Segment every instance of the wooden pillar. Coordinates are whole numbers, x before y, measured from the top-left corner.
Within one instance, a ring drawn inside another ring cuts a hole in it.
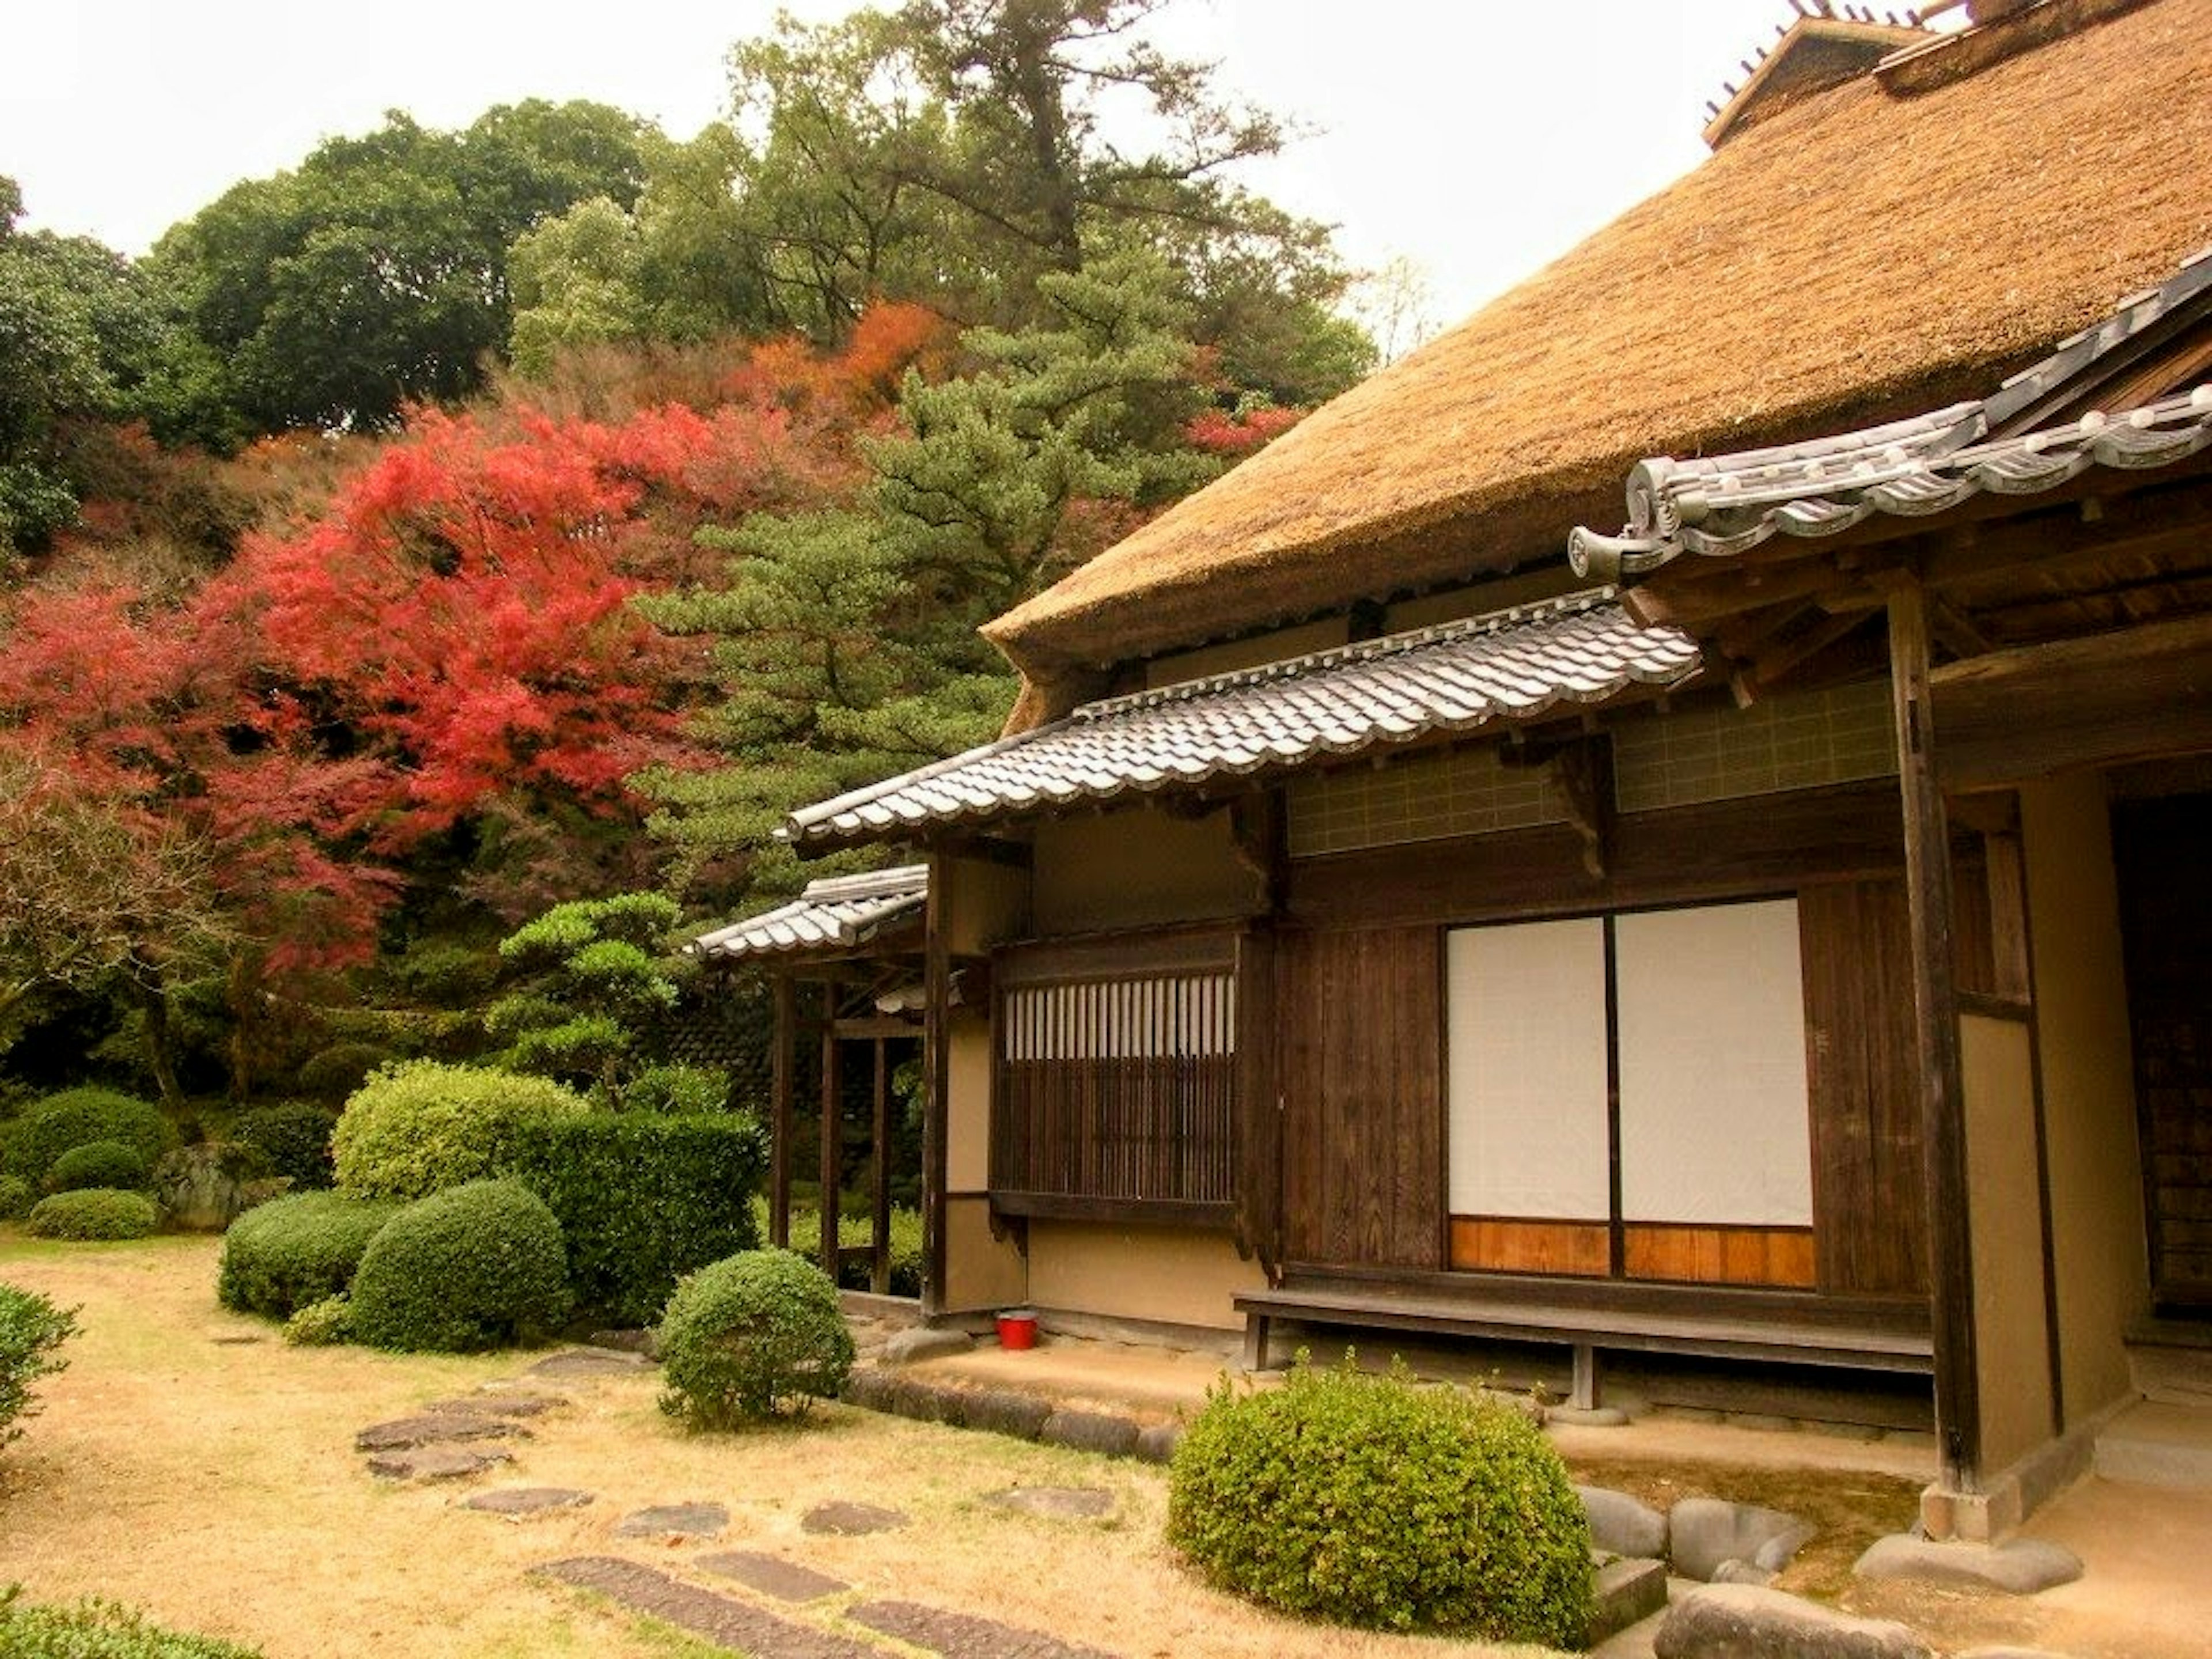
[[[797,1013],[795,987],[790,975],[777,972],[773,980],[774,1042],[773,1048],[769,1243],[779,1248],[788,1248]]]
[[[890,1285],[890,1185],[889,1163],[890,1147],[890,1062],[888,1042],[879,1035],[872,1042],[873,1076],[872,1121],[872,1240],[871,1287],[877,1295],[889,1294]]]
[[[923,1162],[922,1197],[925,1261],[921,1309],[926,1317],[938,1313],[946,1304],[945,1195],[948,1178],[950,957],[947,935],[949,859],[937,854],[930,858],[926,903]]]
[[[1980,1423],[1968,1173],[1952,922],[1953,905],[1947,812],[1937,780],[1930,678],[1930,641],[1924,592],[1916,580],[1890,588],[1887,604],[1893,712],[1899,754],[1916,1020],[1916,1057],[1922,1109],[1936,1417],[1943,1486],[1953,1492],[1974,1493],[1980,1480]]]
[[[839,1194],[842,1184],[842,1054],[836,1024],[837,987],[834,981],[825,981],[823,987],[821,1120],[820,1141],[820,1219],[819,1261],[834,1283],[838,1276]]]

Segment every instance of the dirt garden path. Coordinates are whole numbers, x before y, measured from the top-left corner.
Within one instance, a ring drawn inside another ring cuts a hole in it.
[[[455,1484],[417,1486],[375,1480],[352,1444],[356,1430],[525,1373],[532,1356],[428,1358],[287,1347],[262,1322],[224,1313],[212,1301],[217,1243],[175,1237],[125,1246],[53,1246],[0,1235],[0,1277],[82,1308],[82,1331],[22,1440],[0,1455],[0,1583],[20,1580],[35,1600],[100,1595],[142,1606],[162,1623],[261,1645],[271,1659],[595,1657],[693,1659],[737,1650],[678,1635],[537,1570],[560,1560],[613,1560],[646,1570],[644,1578],[711,1592],[825,1638],[819,1650],[896,1654],[879,1633],[976,1617],[1135,1659],[1230,1659],[1251,1655],[1453,1659],[1498,1651],[1478,1644],[1363,1636],[1274,1620],[1194,1585],[1159,1545],[1166,1482],[1158,1468],[832,1407],[809,1428],[718,1438],[687,1435],[657,1412],[650,1373],[536,1380],[569,1403],[530,1423],[511,1467]],[[797,1605],[702,1570],[701,1557],[734,1551],[805,1566],[852,1588]],[[712,1542],[617,1537],[620,1521],[643,1507],[691,1502],[723,1505],[730,1523]],[[461,1507],[470,1494],[507,1486],[578,1487],[593,1502],[517,1521]],[[1112,1506],[1097,1518],[1028,1514],[987,1501],[1013,1486],[1103,1487]],[[868,1535],[812,1534],[800,1522],[817,1505],[842,1499],[899,1510],[908,1524]],[[729,1632],[775,1629],[737,1620]]]

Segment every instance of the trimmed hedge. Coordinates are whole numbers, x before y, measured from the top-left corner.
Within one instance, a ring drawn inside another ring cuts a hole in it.
[[[136,1149],[118,1140],[102,1140],[70,1148],[55,1159],[41,1185],[48,1194],[102,1188],[133,1191],[143,1189],[149,1183],[149,1166]]]
[[[659,1328],[665,1389],[659,1402],[663,1411],[703,1429],[725,1429],[782,1413],[803,1414],[815,1398],[835,1398],[854,1362],[854,1346],[834,1285],[820,1269],[786,1249],[744,1252],[705,1267],[681,1282],[670,1300]]]
[[[349,1334],[369,1346],[403,1352],[466,1352],[541,1339],[560,1326],[571,1306],[560,1224],[540,1200],[518,1181],[479,1181],[440,1192],[407,1206],[382,1227],[364,1253],[350,1291]]]
[[[301,1103],[259,1107],[240,1114],[232,1125],[228,1139],[257,1152],[272,1176],[289,1177],[296,1192],[328,1188],[334,1180],[331,1144],[337,1115],[323,1107]]]
[[[1376,1377],[1352,1368],[1316,1371],[1301,1360],[1279,1389],[1238,1394],[1224,1382],[1191,1426],[1172,1459],[1167,1538],[1212,1583],[1292,1614],[1376,1629],[1447,1631],[1560,1648],[1580,1647],[1592,1607],[1588,1519],[1559,1456],[1528,1417],[1503,1401],[1455,1389],[1418,1389],[1401,1373]]]
[[[578,1304],[621,1325],[652,1324],[684,1274],[760,1244],[752,1200],[767,1167],[766,1138],[751,1119],[724,1114],[681,1116],[594,1113],[584,1115],[543,1115],[514,1123],[508,1171],[532,1189],[559,1219],[568,1249],[569,1283]]]
[[[518,1127],[526,1122],[582,1115],[590,1109],[583,1097],[556,1081],[424,1060],[386,1066],[373,1076],[348,1100],[333,1134],[332,1151],[338,1186],[360,1196],[413,1200],[471,1182],[504,1176],[511,1169]]]
[[[90,1600],[69,1607],[22,1603],[13,1589],[0,1594],[0,1654],[9,1659],[263,1659],[259,1650],[202,1636],[171,1632],[150,1624],[139,1613],[116,1603]]]
[[[32,1210],[25,1224],[27,1232],[37,1237],[74,1241],[118,1241],[149,1237],[157,1228],[160,1212],[151,1199],[137,1193],[106,1188],[88,1188],[55,1194],[40,1200]]]
[[[21,1436],[15,1420],[33,1412],[32,1388],[42,1377],[60,1371],[68,1362],[55,1357],[54,1351],[78,1330],[73,1312],[58,1309],[47,1298],[33,1291],[0,1283],[0,1448]],[[12,1651],[0,1644],[0,1652]]]
[[[218,1300],[233,1310],[279,1319],[347,1291],[373,1238],[403,1207],[396,1201],[362,1200],[334,1193],[313,1192],[279,1197],[242,1213],[227,1231],[217,1287]]]
[[[149,1170],[179,1141],[176,1131],[157,1105],[113,1090],[88,1085],[46,1097],[28,1108],[8,1135],[4,1167],[35,1187],[42,1182],[57,1160],[70,1149],[99,1142],[119,1142],[138,1152]]]

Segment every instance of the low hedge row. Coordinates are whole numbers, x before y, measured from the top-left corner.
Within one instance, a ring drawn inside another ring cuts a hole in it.
[[[471,1182],[410,1204],[377,1232],[362,1257],[342,1324],[346,1334],[369,1346],[402,1352],[467,1352],[544,1340],[565,1321],[570,1307],[562,1229],[548,1206],[518,1181]]]
[[[402,1207],[397,1201],[363,1200],[329,1192],[310,1192],[280,1197],[248,1211],[234,1222],[226,1235],[217,1288],[219,1301],[233,1310],[282,1319],[308,1305],[346,1292],[372,1239]]]
[[[71,1149],[102,1142],[117,1142],[135,1152],[149,1169],[179,1142],[175,1129],[157,1105],[119,1091],[96,1086],[83,1086],[50,1095],[33,1103],[7,1133],[3,1159],[6,1170],[36,1188],[42,1185],[56,1161]]]
[[[27,1231],[35,1237],[74,1241],[118,1241],[149,1237],[159,1225],[159,1212],[152,1199],[138,1193],[106,1188],[88,1188],[56,1194],[40,1200],[31,1211],[24,1224]]]

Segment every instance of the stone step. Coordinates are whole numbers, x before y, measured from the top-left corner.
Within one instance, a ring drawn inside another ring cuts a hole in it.
[[[2212,1491],[2212,1407],[2147,1400],[2125,1412],[2099,1436],[2095,1449],[2094,1472],[2107,1480],[2181,1489]]]

